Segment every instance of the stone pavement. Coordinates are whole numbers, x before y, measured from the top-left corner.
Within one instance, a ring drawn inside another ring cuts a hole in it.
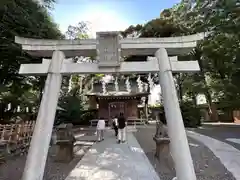
[[[117,144],[116,139],[112,130],[107,130],[105,134],[105,140],[99,143],[94,144],[92,147],[79,162],[76,166],[70,173],[65,180],[120,180],[160,180],[157,174],[149,161],[147,157],[134,136],[133,136],[132,132],[135,129],[129,129],[127,135],[127,142],[123,144]]]

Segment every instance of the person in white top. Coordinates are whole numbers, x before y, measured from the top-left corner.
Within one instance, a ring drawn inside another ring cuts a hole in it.
[[[102,118],[101,117],[98,121],[97,126],[97,134],[98,140],[99,142],[104,140],[104,136],[105,124],[105,120]]]

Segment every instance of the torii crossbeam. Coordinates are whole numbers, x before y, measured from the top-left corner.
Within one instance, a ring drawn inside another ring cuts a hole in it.
[[[120,74],[143,73],[154,73],[159,72],[159,67],[157,58],[148,58],[148,61],[142,62],[122,62],[119,67],[111,67],[113,68],[105,67],[99,68],[99,64],[90,62],[74,63],[73,62],[63,63],[61,66],[60,72],[62,75],[81,74],[95,74],[99,73],[104,74]],[[51,63],[50,59],[43,59],[43,60],[42,64],[22,64],[20,67],[19,73],[22,74],[31,75],[45,75],[50,72],[51,72],[51,69],[49,69]],[[199,70],[199,66],[198,61],[177,61],[177,57],[169,57],[170,61],[171,67],[172,72],[198,72]]]
[[[31,39],[16,37],[15,42],[21,44],[23,49],[32,55],[45,58],[51,58],[51,60],[44,59],[42,64],[25,64],[21,65],[19,74],[36,75],[47,74],[47,78],[43,96],[39,110],[36,124],[31,142],[22,180],[42,180],[51,136],[62,79],[62,75],[73,74],[119,73],[123,74],[140,73],[159,72],[160,78],[160,83],[164,99],[164,105],[171,145],[171,149],[175,165],[176,172],[178,180],[196,180],[196,177],[190,152],[180,109],[172,72],[196,72],[200,70],[197,61],[177,61],[176,55],[189,53],[196,45],[197,41],[204,38],[204,33],[189,36],[166,38],[151,38],[121,39],[118,32],[98,32],[97,39],[81,40],[47,40]],[[73,57],[75,56],[96,56],[98,63],[81,63],[79,64],[67,61],[64,57]],[[145,62],[123,62],[122,56],[128,56],[131,55],[152,55],[156,57],[150,58]]]

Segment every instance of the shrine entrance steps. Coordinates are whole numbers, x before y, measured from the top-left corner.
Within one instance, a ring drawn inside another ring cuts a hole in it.
[[[132,127],[128,127],[127,131],[127,142],[123,144],[117,144],[116,139],[112,130],[108,129],[105,134],[105,140],[101,142],[94,144],[90,150],[86,153],[76,166],[70,173],[65,180],[71,180],[75,179],[80,180],[125,180],[129,179],[134,180],[160,180],[158,176],[138,142],[132,133],[132,132],[137,130]]]

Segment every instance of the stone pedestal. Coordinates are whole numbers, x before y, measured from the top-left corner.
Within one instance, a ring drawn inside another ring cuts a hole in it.
[[[174,163],[171,155],[170,146],[170,139],[168,138],[164,138],[154,137],[153,139],[156,143],[156,148],[155,157],[159,159],[159,161],[163,162],[167,168],[168,167],[170,169],[174,168]]]
[[[73,150],[74,144],[71,142],[67,140],[66,141],[62,140],[62,141],[57,142],[57,145],[58,147],[56,155],[55,160],[59,162],[63,162],[67,163],[71,161],[73,159],[74,155]]]
[[[56,139],[57,150],[55,160],[59,162],[69,162],[73,159],[74,155],[73,151],[75,139],[74,136],[72,129],[72,124],[62,124],[57,127],[57,141]]]
[[[158,159],[160,156],[161,155],[166,156],[167,154],[167,157],[170,153],[170,142],[169,138],[162,138],[154,137],[153,140],[155,141],[156,145],[156,151],[155,155]]]

